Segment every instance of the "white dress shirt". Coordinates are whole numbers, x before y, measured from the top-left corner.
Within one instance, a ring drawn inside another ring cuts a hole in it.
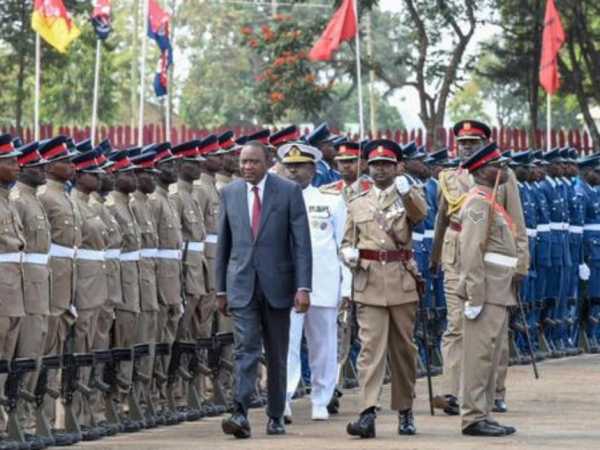
[[[252,222],[254,202],[255,196],[253,189],[256,186],[246,182],[247,188],[247,198],[248,206],[249,222],[252,227]],[[266,183],[267,175],[265,175],[260,182],[256,185],[258,188],[258,194],[260,199],[261,205],[261,213],[262,211],[262,207],[264,203],[263,201],[265,185]]]

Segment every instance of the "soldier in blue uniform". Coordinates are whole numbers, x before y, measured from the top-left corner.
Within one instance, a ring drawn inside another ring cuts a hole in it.
[[[341,175],[335,168],[335,158],[336,154],[335,143],[340,137],[331,133],[325,122],[317,127],[310,133],[304,137],[304,141],[309,145],[318,148],[324,157],[317,163],[316,173],[312,182],[313,186],[318,187],[341,179]]]
[[[580,174],[575,184],[575,192],[584,204],[584,228],[582,245],[583,249],[583,261],[579,268],[579,276],[583,281],[587,281],[587,289],[582,295],[587,302],[582,309],[588,313],[585,322],[586,334],[584,338],[586,350],[593,353],[600,352],[600,346],[597,339],[598,325],[600,321],[600,196],[597,188],[600,183],[600,176],[597,171],[600,164],[600,155],[595,155],[583,159],[578,163]]]

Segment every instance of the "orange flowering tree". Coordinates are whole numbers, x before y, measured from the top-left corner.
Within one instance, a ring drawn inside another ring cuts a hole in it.
[[[291,110],[299,111],[309,116],[316,116],[330,99],[332,81],[320,81],[315,65],[308,60],[308,53],[315,40],[323,30],[325,19],[313,21],[309,24],[300,24],[290,16],[279,14],[266,24],[254,27],[250,26],[241,27],[242,44],[256,51],[260,65],[254,90],[257,98],[261,99],[258,113],[264,121],[272,123],[280,119],[284,119]]]

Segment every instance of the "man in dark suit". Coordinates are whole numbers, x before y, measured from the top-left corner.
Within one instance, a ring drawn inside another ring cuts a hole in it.
[[[243,146],[240,157],[240,167],[243,178],[228,185],[222,190],[216,261],[217,302],[220,313],[233,316],[234,328],[235,380],[234,411],[231,417],[222,422],[223,431],[238,438],[248,438],[251,434],[247,414],[248,404],[255,389],[259,359],[264,345],[267,365],[268,415],[267,434],[285,434],[283,418],[286,393],[287,354],[290,322],[290,310],[293,305],[297,312],[305,312],[309,309],[312,272],[312,253],[307,215],[300,186],[271,174],[267,174],[268,149],[260,142],[252,141]]]

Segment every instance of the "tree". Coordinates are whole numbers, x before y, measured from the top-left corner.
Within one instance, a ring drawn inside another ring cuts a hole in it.
[[[490,119],[484,107],[484,99],[481,87],[479,83],[476,79],[472,79],[463,86],[461,90],[457,92],[449,102],[448,107],[451,122],[457,122],[464,119],[475,118],[490,123]]]

